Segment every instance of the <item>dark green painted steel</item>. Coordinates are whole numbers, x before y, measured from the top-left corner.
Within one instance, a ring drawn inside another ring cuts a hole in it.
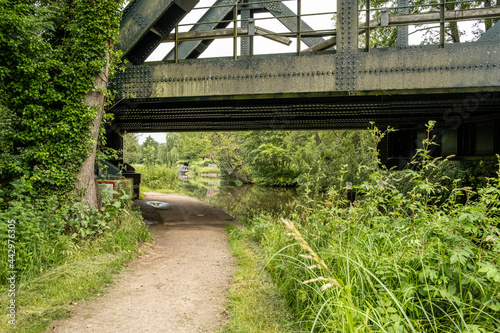
[[[437,156],[451,157],[454,159],[490,159],[497,160],[496,154],[500,154],[500,122],[498,119],[494,120],[482,120],[478,119],[473,122],[469,122],[463,123],[458,126],[450,128],[437,127],[430,133],[436,144],[430,147],[430,155]],[[419,129],[399,130],[388,135],[379,146],[387,167],[394,167],[403,168],[415,156],[417,148],[422,148],[422,141],[427,135],[424,128]]]
[[[397,45],[400,47],[404,47],[408,46],[408,26],[399,26],[397,29]],[[398,5],[398,15],[402,15],[409,14],[409,8],[406,6],[410,5],[408,0],[399,0],[397,1]]]
[[[193,26],[189,31],[204,31],[225,28],[230,24],[228,23],[215,23],[222,21],[231,21],[233,18],[233,7],[230,7],[241,0],[217,0],[213,6],[214,8],[209,9],[197,22],[206,24],[198,24]],[[178,55],[179,59],[197,58],[212,42],[214,40],[205,40],[201,41],[183,41],[178,44]],[[174,60],[174,49],[165,56],[164,61],[170,60]]]
[[[492,27],[487,31],[481,37],[478,41],[480,42],[487,41],[500,41],[500,21],[499,21]]]
[[[113,125],[116,130],[134,132],[219,130],[309,129],[332,128],[365,128],[373,121],[379,127],[392,126],[411,129],[420,127],[430,119],[437,120],[440,128],[453,130],[465,124],[498,123],[500,116],[500,44],[494,34],[500,26],[496,24],[482,42],[428,46],[408,46],[366,51],[358,48],[358,0],[338,0],[336,51],[314,53],[256,56],[235,60],[231,58],[184,60],[178,63],[161,62],[130,66],[122,73],[118,73],[112,83],[112,89],[119,91],[118,103],[111,111],[116,115]],[[204,19],[211,20],[233,14],[230,12],[209,11]],[[201,44],[186,42],[186,52],[192,52]],[[467,137],[449,132],[452,138]],[[226,3],[237,0],[224,0],[217,3]],[[277,11],[278,7],[270,7],[266,9]],[[479,137],[473,140],[485,141],[483,137]],[[130,9],[125,18],[132,15]]]
[[[239,96],[220,101],[214,100],[187,101],[167,99],[126,101],[119,104],[113,111],[115,118],[114,125],[122,131],[135,132],[238,130],[309,129],[348,128],[366,128],[373,122],[380,127],[392,126],[400,128],[412,128],[421,126],[430,119],[438,121],[440,127],[452,128],[467,122],[480,120],[489,121],[499,118],[500,94],[495,92],[485,93],[425,94],[421,92],[419,95],[363,96],[329,96],[313,97],[309,95],[284,98],[274,98],[279,96],[270,96],[266,99],[254,99],[250,96],[243,98]]]
[[[293,17],[288,17],[296,14],[282,2],[276,1],[277,2],[265,3],[265,8],[275,17],[286,27],[291,31],[298,31],[297,19]],[[314,37],[305,37],[301,39],[309,48],[324,41],[324,38]],[[307,23],[302,20],[301,25],[301,31],[306,32],[315,31]]]
[[[263,12],[267,11],[277,18],[281,23],[291,31],[297,31],[297,19],[293,17],[296,14],[282,2],[266,2],[259,5],[258,0],[217,0],[214,4],[198,21],[189,31],[205,31],[226,28],[233,19],[234,4],[238,4],[242,20],[246,20],[252,17],[254,12]],[[204,40],[202,41],[181,41],[178,46],[178,59],[193,59],[198,57],[214,40]],[[252,47],[251,37],[244,37],[242,40],[242,55],[252,55]],[[301,40],[309,47],[311,47],[324,41],[324,39],[319,37],[306,37]],[[175,54],[174,49],[164,57],[164,61],[174,60]],[[308,24],[302,21],[302,31],[314,31]],[[247,22],[242,21],[241,26],[247,26]],[[249,2],[253,4],[244,6],[244,4]]]
[[[120,26],[119,42],[117,47],[124,52],[124,57],[128,59],[132,64],[137,65],[141,64],[155,49],[160,44],[164,37],[170,33],[175,26],[200,0],[136,0],[129,3],[129,5],[125,8]]]
[[[313,96],[332,95],[350,95],[355,100],[355,96],[370,95],[417,94],[421,91],[429,90],[441,93],[495,91],[500,91],[500,42],[485,42],[447,45],[445,49],[435,46],[423,46],[402,48],[374,49],[369,53],[348,46],[349,52],[337,53],[310,54],[301,56],[291,55],[256,56],[251,59],[219,59],[184,61],[179,63],[150,63],[139,66],[131,66],[123,73],[118,73],[113,83],[113,88],[120,92],[119,98],[134,100],[154,100],[158,98],[194,100],[215,100],[234,99],[234,96],[251,96],[255,99],[272,95],[279,99],[301,94]]]

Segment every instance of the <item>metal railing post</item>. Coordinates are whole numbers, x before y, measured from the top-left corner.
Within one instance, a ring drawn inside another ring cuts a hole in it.
[[[179,41],[178,30],[179,28],[177,23],[175,26],[175,38],[174,55],[174,62],[177,63],[178,63],[178,47]]]
[[[445,4],[446,0],[440,0],[440,45],[443,49],[445,45]]]
[[[366,0],[366,39],[365,43],[366,51],[369,52],[370,48],[370,0]]]
[[[237,19],[238,15],[238,3],[236,2],[234,7],[233,22],[234,26],[233,31],[233,56],[236,61],[237,57],[237,36],[238,38],[237,31],[238,27],[237,23],[238,23]]]
[[[297,0],[297,52],[300,57],[301,53],[301,28],[302,24],[301,15],[301,0]]]

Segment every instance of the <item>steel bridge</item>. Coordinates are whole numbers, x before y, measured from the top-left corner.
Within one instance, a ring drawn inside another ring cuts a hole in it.
[[[123,12],[118,47],[129,62],[125,71],[117,73],[110,86],[118,92],[116,102],[111,111],[115,117],[109,132],[125,132],[311,129],[367,128],[372,122],[380,128],[391,126],[401,130],[391,135],[384,146],[386,158],[394,158],[410,155],[422,135],[423,125],[430,120],[437,120],[436,137],[440,145],[435,154],[466,156],[493,156],[500,152],[500,23],[494,23],[500,16],[500,7],[457,9],[462,2],[441,1],[422,5],[413,5],[407,0],[399,0],[389,8],[373,8],[367,0],[360,5],[357,0],[336,0],[336,11],[302,14],[302,1],[232,0],[216,0],[186,32],[181,21],[189,13],[198,9],[198,0],[132,0]],[[474,42],[448,43],[446,24],[471,20],[491,20],[492,26]],[[435,45],[409,45],[409,27],[435,27],[437,39]],[[256,38],[265,38],[279,44],[295,45],[290,53],[258,55],[253,51]],[[232,56],[204,59],[200,58],[213,42],[223,38],[232,41]],[[314,30],[305,21],[319,14],[335,17],[335,28]],[[371,37],[381,31],[397,34],[397,46],[377,48]],[[161,61],[145,62],[155,49],[164,42],[174,45]],[[280,22],[287,30],[278,32],[262,28],[263,21],[271,18]],[[110,145],[120,146],[120,137],[110,134]]]

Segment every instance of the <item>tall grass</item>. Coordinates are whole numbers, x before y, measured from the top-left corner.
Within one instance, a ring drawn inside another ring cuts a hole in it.
[[[139,243],[152,239],[139,211],[132,211],[129,215],[125,215],[116,229],[109,231],[98,237],[85,240],[72,240],[60,237],[51,241],[56,246],[62,241],[66,250],[62,253],[58,247],[54,247],[52,253],[53,261],[58,260],[49,266],[45,265],[39,274],[21,275],[22,271],[17,271],[21,280],[16,281],[16,289],[15,298],[9,297],[7,284],[0,287],[0,305],[3,310],[0,320],[0,332],[43,332],[53,319],[68,317],[73,310],[71,304],[83,299],[96,298],[113,279],[113,273],[118,273],[125,263],[132,259],[137,252]],[[16,325],[8,324],[7,307],[13,298],[15,299],[16,309]],[[37,244],[40,247],[46,244]]]
[[[346,189],[340,185],[330,191],[327,199],[316,205],[295,206],[295,213],[280,221],[274,217],[263,215],[254,219],[252,229],[254,234],[264,246],[268,260],[268,268],[297,317],[312,332],[500,332],[500,213],[500,176],[475,192],[466,188],[445,188],[438,170],[445,162],[430,158],[428,151],[432,142],[429,137],[410,168],[400,172],[374,170],[369,180],[356,188],[359,199],[352,204],[345,200]]]
[[[286,333],[301,332],[299,328],[295,326],[291,317],[278,290],[267,273],[263,268],[264,264],[258,243],[246,236],[248,231],[226,224],[226,230],[229,235],[229,242],[238,266],[238,270],[232,279],[228,306],[229,318],[219,333],[242,332],[269,333],[276,333],[281,332]]]

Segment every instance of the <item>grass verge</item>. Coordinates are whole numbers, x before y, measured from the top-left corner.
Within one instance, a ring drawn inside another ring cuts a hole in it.
[[[62,264],[47,271],[36,277],[18,283],[15,299],[16,309],[16,325],[14,326],[8,323],[9,318],[5,315],[0,317],[0,332],[28,332],[32,333],[43,332],[54,319],[69,317],[72,311],[70,303],[98,297],[113,280],[113,275],[121,270],[125,263],[131,260],[138,253],[137,249],[140,241],[147,241],[151,237],[144,224],[140,212],[135,212],[123,219],[122,223],[118,229],[98,239],[81,244],[73,254]],[[0,306],[4,313],[11,299],[4,288],[0,295]]]
[[[229,235],[230,246],[236,258],[236,262],[239,268],[235,275],[230,289],[229,306],[229,320],[218,333],[241,332],[288,332],[301,332],[293,323],[293,318],[288,311],[284,300],[264,269],[264,265],[258,244],[252,240],[246,230],[242,230],[227,224],[226,229]]]

